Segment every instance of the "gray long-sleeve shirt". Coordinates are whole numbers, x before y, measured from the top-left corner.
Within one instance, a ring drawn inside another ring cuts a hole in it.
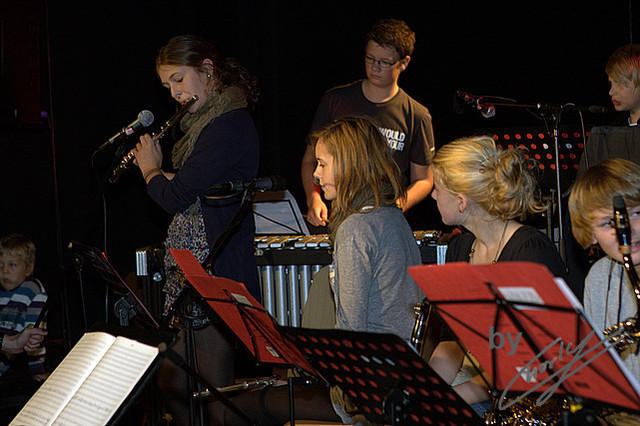
[[[583,303],[586,314],[600,331],[636,315],[636,300],[632,286],[623,270],[623,266],[608,257],[603,257],[593,264],[585,280],[585,289],[583,299]],[[620,354],[626,366],[636,378],[640,379],[640,356],[634,354],[635,344]]]
[[[352,214],[339,226],[335,239],[335,248],[331,282],[336,304],[336,328],[360,331],[392,333],[409,340],[414,322],[413,305],[419,302],[425,297],[408,273],[408,267],[421,264],[420,253],[413,234],[400,209],[392,207],[382,207],[365,213]]]

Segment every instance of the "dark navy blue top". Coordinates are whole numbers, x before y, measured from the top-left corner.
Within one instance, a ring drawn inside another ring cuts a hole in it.
[[[171,215],[188,208],[197,198],[201,197],[207,241],[210,246],[227,227],[240,206],[240,197],[213,200],[205,198],[201,195],[213,185],[233,181],[255,179],[258,170],[259,152],[259,138],[253,121],[247,109],[238,109],[226,113],[216,118],[202,130],[189,157],[171,181],[159,174],[150,180],[147,190],[152,199]],[[218,256],[214,265],[214,274],[243,282],[247,288],[257,299],[261,301],[256,265],[253,251],[254,235],[254,220],[250,210],[241,225],[228,241]]]

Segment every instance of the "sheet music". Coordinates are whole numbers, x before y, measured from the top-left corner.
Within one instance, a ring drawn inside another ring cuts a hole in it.
[[[93,369],[98,361],[108,349],[115,339],[115,337],[105,333],[87,333],[79,341],[50,376],[18,414],[10,425],[50,425]]]
[[[18,414],[10,425],[26,425],[33,426],[59,424],[101,425],[106,423],[115,412],[158,354],[158,349],[123,337],[117,337],[101,332],[92,332],[84,335],[67,356]]]
[[[104,424],[110,419],[145,372],[158,353],[158,348],[141,344],[136,341],[119,336],[114,343],[64,409],[54,424],[78,423],[83,425]]]
[[[256,229],[256,234],[270,234],[274,235],[289,234],[295,234],[310,235],[306,222],[301,213],[296,200],[288,190],[283,191],[270,191],[256,194],[253,204],[253,210]]]

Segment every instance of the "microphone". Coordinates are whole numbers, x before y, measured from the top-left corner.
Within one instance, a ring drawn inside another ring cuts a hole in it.
[[[595,105],[591,105],[587,107],[587,110],[592,113],[608,113],[610,109],[604,106]]]
[[[631,252],[631,229],[629,225],[629,220],[628,215],[623,197],[619,195],[613,197],[614,220],[617,237],[620,250],[623,256],[629,256]]]
[[[481,96],[477,96],[460,90],[456,90],[456,96],[463,100],[467,104],[474,106],[481,114],[485,118],[493,118],[496,114],[495,106],[493,105],[484,103],[484,98]]]
[[[148,127],[152,124],[154,120],[154,116],[152,112],[148,110],[142,110],[138,115],[137,119],[128,125],[124,127],[117,133],[99,147],[96,151],[99,151],[110,145],[114,144],[117,141],[123,137],[132,135],[140,129],[144,127]]]
[[[631,282],[632,286],[637,301],[640,305],[640,279],[633,263],[631,251],[631,242],[632,234],[628,214],[623,197],[619,195],[613,197],[614,219],[619,248],[622,258],[622,263],[626,271]],[[636,313],[636,318],[633,324],[633,333],[638,336],[638,324],[637,319],[640,319],[640,308]]]
[[[257,178],[246,181],[242,180],[236,181],[230,181],[225,183],[212,185],[205,191],[205,195],[210,196],[224,196],[237,194],[251,187],[255,190],[260,192],[269,191],[278,191],[286,189],[286,182],[284,178],[276,176]]]
[[[483,117],[488,119],[494,117],[496,114],[495,106],[486,104],[478,103],[476,107],[480,112]]]

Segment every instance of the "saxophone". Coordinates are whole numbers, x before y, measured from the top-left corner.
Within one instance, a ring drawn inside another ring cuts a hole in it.
[[[410,343],[419,354],[421,354],[424,346],[427,327],[429,323],[429,318],[431,314],[431,307],[425,299],[423,302],[413,305],[413,309],[415,317],[412,332],[410,339]]]
[[[152,137],[156,142],[166,135],[167,131],[179,121],[188,111],[191,106],[198,100],[198,96],[194,95],[191,99],[183,104],[178,111],[161,126],[158,132],[151,134]],[[132,167],[135,156],[131,150],[127,155],[123,157],[119,164],[114,168],[111,175],[108,179],[108,183],[115,183],[128,169]]]
[[[622,256],[624,268],[631,283],[636,299],[636,306],[640,307],[640,281],[631,258],[631,230],[624,200],[622,196],[614,196],[613,201],[615,228]],[[640,343],[640,308],[637,307],[635,316],[626,319],[606,329],[602,332],[618,352],[623,352],[629,347],[634,344]],[[635,348],[637,354],[640,345]]]

